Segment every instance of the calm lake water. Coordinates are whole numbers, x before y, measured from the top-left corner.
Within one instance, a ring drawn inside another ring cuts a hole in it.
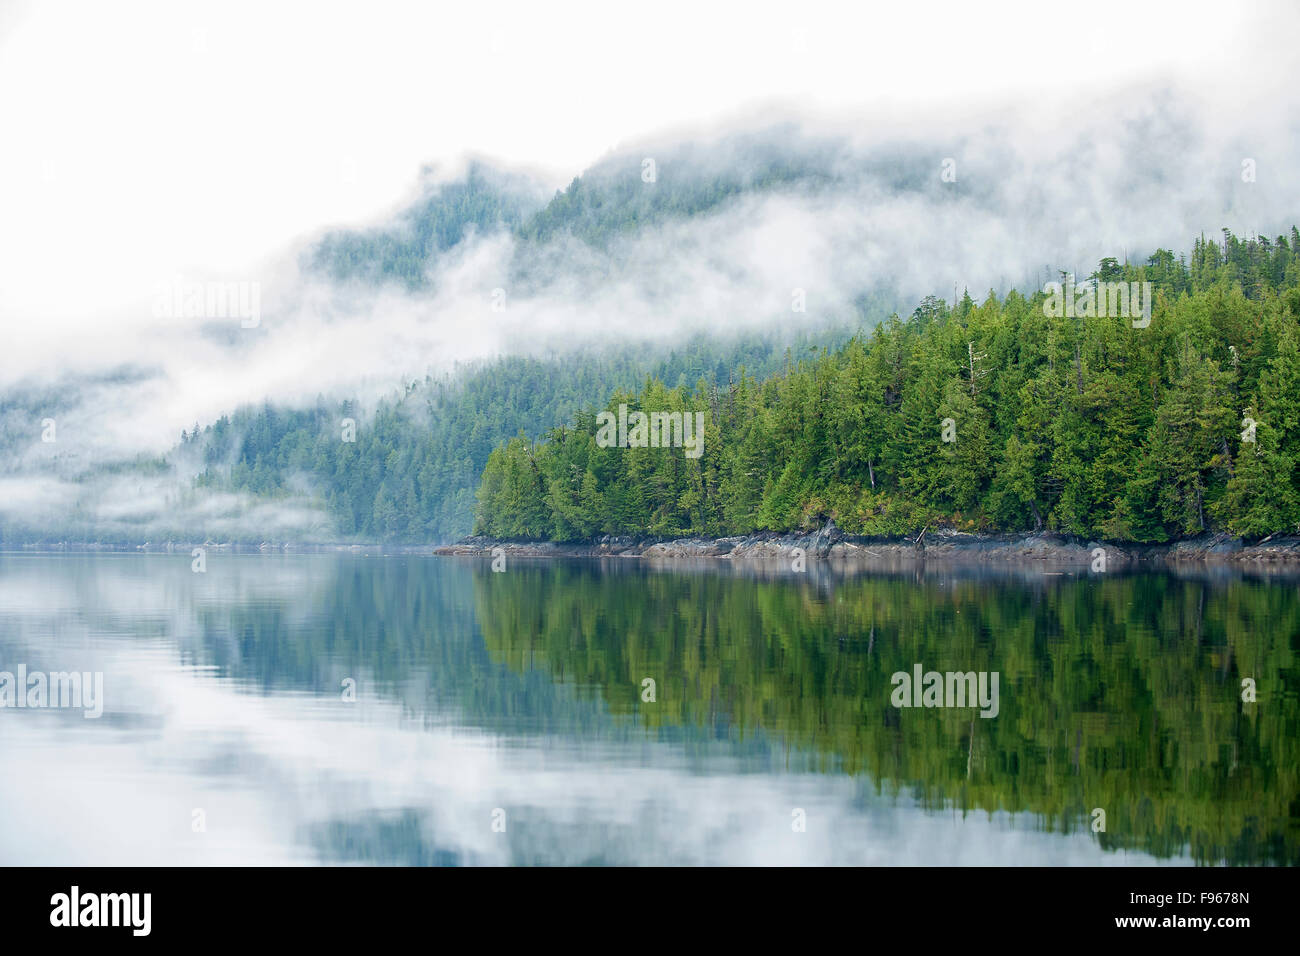
[[[1297,703],[1300,592],[1295,581],[1218,576],[924,573],[851,577],[752,574],[721,567],[660,572],[633,562],[515,562],[502,574],[476,559],[315,555],[209,555],[200,575],[187,555],[0,555],[0,671],[104,673],[103,716],[89,720],[78,708],[0,708],[0,864],[1229,864],[1300,861],[1300,708]],[[968,707],[895,708],[891,675],[923,670],[998,673],[999,709],[991,719]],[[1254,678],[1258,702],[1242,703],[1242,678]]]

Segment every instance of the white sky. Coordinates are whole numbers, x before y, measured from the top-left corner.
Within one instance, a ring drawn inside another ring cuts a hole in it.
[[[1047,4],[923,3],[499,3],[49,2],[0,1],[0,323],[40,318],[53,330],[74,330],[125,303],[139,301],[175,272],[238,273],[326,225],[377,218],[410,192],[421,164],[473,152],[546,169],[560,184],[616,144],[674,127],[717,122],[773,105],[851,115],[858,108],[960,111],[972,103],[1017,101],[1044,109],[1148,78],[1173,78],[1223,103],[1248,102],[1257,83],[1271,90],[1294,66],[1295,16],[1285,8],[1250,4],[1098,2],[1050,9]]]

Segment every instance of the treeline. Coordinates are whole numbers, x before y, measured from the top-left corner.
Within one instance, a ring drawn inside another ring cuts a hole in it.
[[[197,462],[196,488],[212,491],[240,491],[271,499],[305,493],[325,504],[333,539],[423,543],[464,537],[473,528],[476,486],[492,450],[512,434],[540,435],[617,388],[629,388],[649,375],[676,383],[703,381],[726,383],[742,365],[775,371],[783,361],[785,346],[771,336],[755,334],[727,339],[702,335],[657,357],[634,347],[549,358],[509,357],[470,366],[456,373],[411,383],[404,392],[363,413],[355,402],[331,403],[322,398],[305,410],[264,405],[240,410],[207,426],[185,431],[175,457]],[[795,351],[806,352],[843,343],[851,335],[845,326],[795,338]],[[351,441],[344,440],[344,419],[356,422]]]
[[[984,531],[1052,530],[1113,540],[1160,542],[1218,529],[1250,537],[1300,529],[1300,491],[1296,471],[1300,431],[1300,231],[1286,236],[1240,240],[1225,229],[1222,242],[1200,237],[1188,258],[1161,249],[1140,266],[1105,259],[1081,287],[1100,282],[1151,282],[1154,298],[1150,325],[1139,329],[1129,317],[1049,316],[1044,291],[949,303],[929,297],[905,320],[896,316],[871,332],[765,378],[747,370],[728,383],[702,380],[690,388],[650,378],[638,392],[616,391],[603,408],[707,414],[704,454],[693,460],[676,447],[599,447],[596,409],[585,410],[538,441],[519,435],[491,452],[478,491],[477,533],[503,538],[578,540],[603,534],[724,535],[811,527],[832,518],[849,533],[896,536],[939,524]]]

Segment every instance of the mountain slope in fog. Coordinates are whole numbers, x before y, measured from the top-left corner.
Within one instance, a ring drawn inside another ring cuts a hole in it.
[[[733,343],[750,334],[766,342],[763,362],[830,329],[868,328],[932,295],[954,304],[964,289],[1031,292],[1063,270],[1087,276],[1104,256],[1137,263],[1205,228],[1273,236],[1287,228],[1300,204],[1300,181],[1279,174],[1300,140],[1284,102],[1265,128],[1250,131],[1201,119],[1194,102],[1155,90],[1092,103],[1047,125],[1009,113],[960,120],[767,122],[653,139],[619,148],[576,176],[544,178],[477,160],[450,176],[428,172],[418,199],[377,226],[334,228],[308,243],[287,270],[269,269],[255,328],[227,315],[111,322],[46,352],[16,350],[0,377],[0,519],[8,534],[102,538],[387,535],[402,540],[461,533],[469,520],[468,495],[485,450],[523,430],[532,437],[639,380],[703,333],[717,341],[701,364],[733,371],[755,357]],[[303,465],[302,440],[245,443],[242,428],[223,431],[221,451],[198,451],[191,427],[238,420],[254,428],[266,408],[309,431],[344,416],[366,424],[393,392],[500,355],[550,362],[538,401],[448,414],[457,422],[483,420],[466,446],[460,424],[433,440],[377,445],[360,481],[329,454]],[[623,355],[622,372],[584,380],[564,367],[594,353]],[[41,441],[46,418],[57,420],[57,444]],[[406,473],[442,476],[407,490]]]

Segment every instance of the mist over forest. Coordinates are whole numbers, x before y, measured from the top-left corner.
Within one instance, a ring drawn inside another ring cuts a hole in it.
[[[288,247],[258,275],[161,275],[129,316],[107,316],[95,334],[53,344],[21,327],[0,373],[0,539],[7,541],[442,542],[472,530],[480,477],[492,451],[520,434],[533,441],[653,379],[669,388],[725,388],[747,375],[760,381],[921,308],[960,312],[962,301],[1034,295],[1065,272],[1085,279],[1107,258],[1139,268],[1162,251],[1185,263],[1201,239],[1227,249],[1228,239],[1286,238],[1300,210],[1300,182],[1276,173],[1299,144],[1295,119],[1283,111],[1261,129],[1238,117],[1210,116],[1175,87],[1144,87],[1082,103],[1077,113],[1030,121],[1010,107],[961,119],[779,115],[741,118],[723,129],[667,131],[620,147],[564,180],[477,155],[419,169],[408,198],[379,221],[339,224]],[[260,306],[256,319],[169,308],[169,290],[194,282],[255,283]]]

